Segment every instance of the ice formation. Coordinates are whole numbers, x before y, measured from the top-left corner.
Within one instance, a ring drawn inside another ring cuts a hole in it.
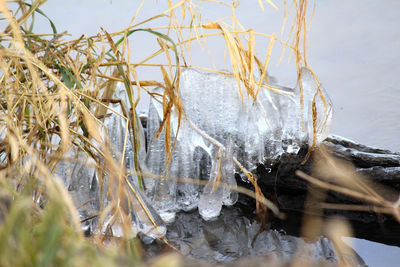
[[[55,174],[62,179],[67,188],[76,207],[78,207],[78,211],[80,216],[80,220],[83,220],[96,214],[100,207],[97,184],[95,180],[95,174],[94,161],[83,152],[74,150],[70,150],[63,161],[59,162],[56,169]],[[93,227],[93,221],[83,223],[82,228],[85,232],[90,232]]]
[[[203,219],[210,220],[219,216],[223,205],[229,206],[234,204],[237,200],[235,173],[241,173],[238,167],[253,171],[257,164],[263,163],[268,159],[276,159],[283,153],[296,154],[303,145],[312,143],[315,131],[316,142],[322,141],[327,135],[333,108],[323,87],[318,87],[311,72],[304,68],[302,72],[303,108],[300,101],[300,85],[293,89],[275,85],[275,92],[266,88],[261,88],[256,100],[244,93],[241,98],[236,80],[231,76],[213,73],[206,73],[191,69],[186,69],[181,73],[179,95],[183,108],[183,112],[178,132],[178,115],[176,110],[172,111],[170,135],[172,144],[176,138],[176,143],[169,162],[166,157],[164,128],[157,137],[157,133],[163,119],[163,88],[155,88],[156,96],[150,100],[147,122],[147,153],[144,146],[145,142],[144,132],[139,119],[135,119],[139,149],[136,155],[144,178],[144,190],[140,189],[134,160],[135,154],[131,133],[127,131],[126,119],[116,114],[124,114],[119,103],[110,103],[109,107],[116,112],[104,117],[104,123],[108,130],[109,145],[114,160],[125,164],[126,169],[132,171],[128,177],[131,205],[132,228],[135,233],[140,232],[154,238],[163,236],[167,230],[165,224],[174,221],[176,212],[181,210],[186,211],[197,209]],[[100,196],[100,187],[108,185],[109,174],[105,173],[103,179],[99,179],[93,160],[84,153],[71,149],[69,155],[74,161],[63,160],[59,163],[55,173],[63,179],[79,211],[82,220],[89,218],[98,213],[101,206],[108,203],[109,195]],[[121,100],[125,107],[129,107],[126,91],[119,84],[112,98]],[[92,231],[98,229],[98,219],[93,219],[86,222],[84,227]],[[118,222],[113,227],[114,234],[119,232]],[[125,158],[121,157],[126,139]],[[317,115],[313,121],[313,108]],[[159,228],[154,228],[153,221]]]
[[[141,232],[151,238],[159,238],[165,235],[166,231],[166,226],[152,206],[144,193],[139,189],[138,178],[135,171],[134,152],[132,137],[126,129],[127,120],[120,115],[124,114],[120,103],[110,103],[109,106],[113,112],[107,111],[108,115],[104,118],[104,124],[108,130],[109,142],[106,144],[109,146],[113,159],[117,162],[123,162],[127,170],[132,171],[127,176],[129,184],[123,184],[131,194],[129,199],[131,208],[130,213],[132,220],[132,229],[134,234]],[[83,230],[88,233],[106,230],[107,225],[103,225],[101,230],[98,224],[99,220],[95,215],[98,214],[102,205],[106,206],[109,202],[109,193],[114,192],[107,189],[109,176],[108,172],[101,174],[103,178],[99,179],[94,160],[85,153],[72,147],[64,159],[59,162],[54,173],[63,180],[79,213],[81,220],[88,220],[83,223]],[[138,119],[136,119],[138,146],[138,158],[144,160],[146,152],[145,149],[145,138],[142,126]],[[112,98],[119,99],[125,107],[129,107],[129,102],[125,90],[121,84],[117,86]],[[121,228],[118,221],[109,220],[111,216],[108,216],[105,221],[109,221],[112,225],[113,234],[117,236],[122,235]],[[122,160],[122,151],[124,151],[125,136],[126,132],[128,134],[126,142],[125,154]],[[100,186],[104,186],[104,196],[101,196]],[[91,221],[86,219],[94,217]],[[158,227],[154,227],[154,222]],[[141,165],[145,166],[142,161]]]
[[[172,122],[171,139],[178,138],[170,164],[166,163],[164,131],[157,138],[156,133],[163,119],[162,99],[155,97],[151,100],[148,113],[147,136],[149,143],[145,164],[150,172],[159,178],[146,178],[146,193],[165,222],[173,221],[176,211],[181,210],[188,211],[197,208],[204,219],[209,220],[218,216],[223,205],[233,205],[237,199],[235,174],[234,160],[250,171],[267,159],[276,159],[283,153],[296,154],[303,145],[312,144],[315,136],[315,142],[320,142],[327,136],[332,113],[332,105],[323,87],[318,87],[313,75],[308,69],[304,68],[302,74],[303,106],[301,102],[300,85],[293,89],[275,86],[276,92],[262,87],[256,100],[245,94],[241,97],[236,81],[232,76],[213,73],[206,73],[191,69],[184,70],[180,76],[179,96],[182,100],[183,112],[179,133],[176,110],[173,115]],[[197,186],[198,181],[206,181],[205,187]],[[190,184],[181,178],[192,178]],[[157,87],[156,92],[162,95],[162,89]],[[313,108],[317,116],[313,118]]]
[[[261,257],[265,261],[261,261],[257,264],[250,264],[250,266],[276,266],[273,264],[268,264],[268,258],[271,257],[279,262],[286,261],[292,261],[296,259],[308,262],[309,266],[338,266],[341,259],[355,266],[366,266],[363,260],[359,257],[355,251],[349,250],[338,252],[332,242],[327,237],[320,237],[313,240],[307,240],[287,234],[282,230],[268,229],[264,229],[260,223],[244,216],[236,209],[223,209],[220,216],[211,222],[202,220],[198,214],[178,212],[175,224],[168,225],[167,238],[171,244],[180,250],[182,254],[193,258],[205,260],[212,263],[225,263],[248,257],[252,258]],[[246,266],[240,264],[236,266]]]

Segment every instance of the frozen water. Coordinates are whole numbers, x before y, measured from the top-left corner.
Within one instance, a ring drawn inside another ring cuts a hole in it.
[[[229,206],[235,204],[238,199],[238,193],[230,188],[230,187],[235,188],[237,185],[236,181],[234,177],[234,169],[232,141],[230,134],[228,137],[225,147],[227,148],[224,152],[223,159],[223,163],[221,172],[222,180],[223,184],[227,186],[223,188],[223,204]]]
[[[142,167],[145,168],[144,160],[146,155],[144,131],[138,117],[135,118],[135,124],[137,135],[137,154],[135,158],[135,149],[133,145],[134,141],[130,131],[127,130],[127,120],[119,115],[113,113],[105,119],[104,124],[106,125],[110,139],[110,146],[113,158],[118,162],[123,162],[127,170],[131,172],[128,176],[129,185],[125,184],[130,193],[129,200],[132,208],[131,212],[132,220],[132,227],[135,232],[141,232],[153,238],[164,236],[166,232],[165,226],[159,215],[154,209],[147,198],[140,189],[139,180],[135,171]],[[113,98],[121,101],[121,103],[110,103],[110,107],[116,112],[122,115],[128,115],[129,109],[129,101],[126,92],[120,83],[114,93]],[[156,186],[158,192],[162,192],[162,186]],[[118,230],[118,225],[113,225],[113,229]],[[165,199],[160,199],[159,203],[165,203]],[[125,155],[122,157],[125,142]],[[122,107],[125,107],[125,113]]]
[[[83,220],[92,216],[98,213],[100,206],[99,200],[100,200],[95,173],[94,161],[83,152],[70,150],[66,155],[65,159],[59,162],[55,171],[55,174],[63,180],[68,190],[75,205],[78,209],[80,220]],[[82,226],[84,232],[90,232],[97,227],[97,220],[93,219],[85,222]]]
[[[305,129],[303,131],[308,137],[308,144],[313,144],[313,130],[315,133],[316,143],[320,143],[329,135],[331,123],[332,115],[332,104],[327,93],[323,87],[318,85],[317,81],[310,70],[303,68],[302,73],[302,82],[304,105],[303,104],[304,112],[299,113],[303,115],[302,117],[304,124]],[[300,90],[299,83],[295,89],[295,94],[297,99],[300,99]],[[317,116],[313,118],[313,105],[315,110],[315,114]],[[315,130],[313,124],[313,119],[315,119]]]
[[[249,171],[254,170],[259,163],[263,163],[268,159],[278,159],[282,153],[296,154],[303,145],[321,142],[328,135],[332,111],[332,105],[324,89],[317,84],[311,71],[305,68],[302,71],[302,83],[291,89],[274,84],[275,91],[261,87],[256,101],[244,92],[241,97],[236,81],[232,76],[213,73],[206,73],[191,69],[185,69],[180,76],[179,95],[182,101],[183,112],[180,128],[178,133],[178,116],[175,109],[172,115],[171,143],[176,137],[177,141],[170,164],[166,163],[165,140],[165,128],[158,137],[156,133],[163,119],[162,97],[155,97],[150,102],[147,126],[149,145],[146,160],[147,171],[159,177],[146,179],[146,192],[155,208],[166,221],[170,221],[177,210],[189,211],[197,207],[204,220],[211,220],[218,216],[223,205],[233,205],[237,200],[236,183],[234,173],[240,171],[234,162],[238,162]],[[162,96],[164,90],[157,88],[155,92]],[[202,181],[205,187],[198,187],[196,181]],[[301,101],[301,90],[302,88],[303,105]]]
[[[144,160],[146,156],[145,139],[143,128],[138,118],[136,118],[135,123],[137,135],[137,143],[136,154],[133,142],[133,137],[127,129],[127,120],[119,115],[127,115],[129,104],[125,90],[120,83],[117,87],[112,98],[121,100],[122,105],[126,108],[126,113],[121,107],[121,103],[110,103],[109,106],[114,112],[108,111],[104,120],[104,124],[108,130],[109,141],[107,145],[110,149],[113,158],[117,163],[122,163],[129,172],[127,176],[128,182],[123,184],[129,193],[126,199],[131,210],[129,210],[132,220],[132,229],[134,234],[141,232],[152,238],[159,238],[165,235],[166,231],[166,226],[155,209],[140,188],[136,171],[140,167],[145,168]],[[71,148],[64,158],[57,165],[55,172],[64,182],[69,191],[74,203],[78,209],[81,221],[92,217],[96,218],[85,221],[82,229],[90,233],[97,231],[105,231],[108,225],[104,225],[99,230],[98,219],[95,215],[100,212],[100,206],[107,206],[109,202],[109,197],[116,194],[117,188],[106,188],[109,184],[108,179],[114,174],[105,172],[101,180],[97,175],[94,160],[85,153],[75,148]],[[106,222],[112,223],[113,234],[117,236],[122,235],[122,228],[117,220],[108,220],[112,217],[108,215]],[[104,186],[104,196],[101,196],[100,186]],[[101,165],[105,164],[102,160]],[[123,150],[125,153],[123,157]]]
[[[215,159],[213,160],[211,169],[210,176],[208,183],[206,184],[200,197],[198,208],[200,214],[205,220],[209,220],[217,217],[220,213],[223,204],[224,198],[224,188],[220,185],[222,181],[221,176],[221,171],[220,173],[222,162],[222,157],[220,149],[216,155]]]
[[[148,132],[149,147],[146,162],[147,170],[152,174],[159,177],[150,177],[146,178],[145,183],[147,196],[149,197],[153,206],[159,213],[162,219],[166,222],[173,222],[175,215],[174,209],[176,201],[176,181],[169,181],[168,178],[170,177],[171,167],[177,167],[166,164],[165,140],[164,137],[165,133],[164,129],[157,137],[156,133],[160,126],[161,125],[163,108],[158,99],[154,99],[150,104],[148,120]]]
[[[304,239],[287,234],[283,231],[279,231],[275,229],[264,229],[260,222],[244,217],[237,209],[231,208],[223,208],[220,216],[211,222],[202,220],[200,214],[190,213],[178,213],[176,222],[168,226],[167,239],[185,255],[215,263],[222,262],[230,262],[247,257],[261,257],[266,263],[268,258],[272,257],[281,262],[297,259],[308,261],[310,266],[337,266],[340,261],[340,256],[349,257],[353,257],[352,253],[346,254],[342,253],[339,255],[331,241],[325,237],[321,237],[317,238],[313,241],[305,241]],[[366,266],[361,258],[357,257],[354,266]],[[323,265],[314,264],[318,262]],[[261,266],[259,264],[250,266]]]
[[[170,133],[165,134],[165,128],[158,134],[164,115],[162,88],[155,88],[155,96],[150,100],[147,123],[147,153],[145,147],[144,131],[137,116],[135,120],[137,147],[134,147],[134,138],[128,130],[127,120],[122,115],[128,115],[121,107],[120,103],[109,103],[114,112],[105,116],[104,123],[108,130],[109,141],[107,145],[110,149],[114,160],[122,164],[129,171],[128,178],[130,194],[127,200],[133,208],[131,214],[133,232],[142,232],[151,237],[164,236],[166,229],[164,224],[174,221],[177,210],[190,211],[197,208],[203,219],[212,220],[219,216],[223,205],[229,206],[234,204],[237,200],[235,173],[240,173],[244,168],[249,171],[253,171],[259,163],[279,158],[282,153],[296,154],[303,145],[321,142],[327,135],[332,114],[332,105],[324,89],[317,85],[312,73],[304,68],[302,72],[302,88],[299,84],[293,89],[275,85],[274,90],[261,87],[256,101],[244,92],[240,94],[237,83],[232,76],[213,73],[206,73],[191,69],[186,69],[181,73],[179,97],[182,101],[183,113],[179,123],[177,110],[172,110]],[[96,213],[101,205],[107,205],[109,197],[117,188],[105,188],[109,195],[100,196],[99,186],[108,186],[107,180],[112,173],[105,173],[100,185],[91,159],[84,153],[71,150],[71,157],[77,159],[73,162],[61,162],[56,172],[66,183],[79,209],[82,219],[86,219]],[[119,84],[112,98],[121,100],[124,107],[129,107],[128,99],[125,91]],[[168,135],[175,145],[169,161],[165,149],[165,139]],[[145,184],[139,184],[136,170],[140,171]],[[113,228],[116,233],[121,229],[117,223]],[[303,104],[301,104],[300,87],[303,93]],[[101,203],[101,199],[105,199],[105,203]],[[158,230],[154,225],[154,221],[158,226]]]

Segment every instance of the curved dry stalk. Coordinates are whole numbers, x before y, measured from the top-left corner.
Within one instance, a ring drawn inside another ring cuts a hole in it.
[[[358,192],[352,189],[337,185],[327,182],[321,180],[313,177],[300,171],[296,171],[296,175],[309,182],[321,188],[334,191],[354,198],[377,206],[372,207],[368,207],[357,205],[344,205],[328,203],[320,203],[321,207],[332,208],[343,208],[346,210],[372,210],[378,212],[387,213],[392,214],[400,223],[400,198],[395,202],[388,201],[386,200],[366,184],[363,185],[368,189],[369,194],[364,192]]]
[[[179,73],[182,67],[187,67],[185,55],[190,56],[191,42],[196,40],[203,46],[202,42],[213,36],[221,36],[228,48],[234,74],[224,74],[233,76],[238,83],[238,89],[243,82],[249,95],[256,99],[257,94],[262,87],[284,95],[291,95],[263,82],[266,75],[272,48],[276,41],[298,53],[298,44],[293,45],[278,38],[273,34],[260,33],[244,29],[235,16],[235,5],[227,5],[233,14],[227,18],[232,20],[232,25],[225,24],[224,18],[205,24],[194,1],[182,0],[170,3],[167,10],[143,21],[136,22],[137,16],[145,1],[141,2],[128,27],[121,31],[109,34],[105,32],[94,36],[82,36],[75,40],[61,40],[68,34],[62,33],[55,33],[48,35],[21,32],[22,23],[28,20],[33,12],[45,1],[34,1],[34,7],[19,18],[14,17],[8,10],[6,0],[0,0],[1,10],[8,20],[10,25],[0,37],[10,47],[0,49],[0,65],[3,72],[0,78],[0,83],[4,89],[0,105],[0,129],[6,129],[8,137],[1,141],[0,150],[4,173],[10,174],[14,163],[23,162],[24,157],[34,155],[38,162],[30,162],[32,170],[37,167],[44,174],[43,168],[50,167],[55,168],[54,159],[61,159],[63,153],[73,146],[77,149],[85,152],[96,161],[96,168],[99,172],[108,169],[113,173],[110,183],[121,183],[124,171],[122,160],[128,140],[128,131],[133,132],[135,150],[137,144],[135,128],[135,109],[142,89],[153,97],[153,94],[143,86],[162,86],[166,92],[163,97],[164,119],[171,115],[173,107],[181,115],[181,104],[178,97]],[[168,26],[142,29],[147,31],[162,30],[168,38],[176,33],[175,43],[159,42],[161,48],[137,63],[130,57],[128,33],[141,27],[145,24],[163,18],[168,20]],[[105,115],[96,113],[100,107],[110,111],[115,116],[120,116],[130,128],[125,129],[121,162],[114,163],[102,132],[106,127],[102,121]],[[122,109],[126,112],[122,115],[109,106],[110,98],[103,98],[102,94],[110,82],[123,82],[129,97],[129,106]],[[258,82],[254,80],[255,64],[255,36],[270,38],[270,43],[261,73],[262,79]],[[250,196],[277,214],[278,210],[274,204],[263,196],[257,185],[256,178],[234,158],[234,162],[255,186],[255,193],[242,188],[237,191]],[[139,66],[144,67],[154,66],[167,68],[163,72],[164,83],[151,80],[140,80],[135,68]],[[116,209],[115,215],[127,220],[120,203],[124,193],[119,190],[117,195],[110,206]],[[192,128],[221,151],[225,150],[224,146],[187,120]],[[169,64],[145,64],[159,54],[164,54]],[[179,56],[177,62],[171,62],[171,49]],[[61,139],[61,144],[55,144],[51,141],[54,136]],[[189,22],[183,17],[188,13],[193,20]],[[106,206],[103,211],[107,214],[113,211]],[[172,77],[172,67],[177,69],[176,76]],[[106,166],[102,166],[100,158],[104,158]],[[169,145],[168,154],[174,148]],[[122,38],[116,42],[112,38]],[[166,129],[170,122],[165,121]],[[46,40],[47,35],[54,38]],[[207,1],[224,4],[219,1]],[[114,66],[118,71],[115,75]],[[134,95],[134,85],[137,89]],[[220,32],[211,32],[216,29]],[[215,72],[224,73],[214,69]],[[245,45],[247,40],[247,52]]]

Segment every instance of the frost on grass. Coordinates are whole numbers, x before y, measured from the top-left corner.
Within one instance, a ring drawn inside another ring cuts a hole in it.
[[[300,84],[293,89],[275,85],[273,90],[262,87],[256,99],[243,92],[242,97],[235,79],[231,76],[213,73],[206,73],[191,69],[187,69],[181,74],[179,95],[183,105],[183,113],[179,133],[177,114],[173,114],[171,134],[171,143],[176,136],[177,140],[170,164],[166,163],[164,131],[158,137],[156,133],[163,119],[162,99],[156,97],[151,100],[148,113],[148,135],[149,145],[145,164],[149,171],[158,176],[157,180],[150,178],[145,180],[148,195],[156,209],[164,220],[168,222],[174,219],[175,212],[180,210],[189,211],[197,208],[204,219],[209,220],[218,216],[223,205],[232,205],[237,201],[236,182],[233,174],[240,171],[234,164],[234,158],[246,169],[252,171],[260,163],[279,158],[282,153],[297,154],[303,145],[317,143],[325,139],[328,133],[332,112],[332,105],[323,87],[318,87],[313,75],[305,67],[302,71],[302,82],[303,104],[301,104]],[[198,186],[198,181],[205,181],[205,186]],[[162,88],[157,88],[157,93],[162,94]]]

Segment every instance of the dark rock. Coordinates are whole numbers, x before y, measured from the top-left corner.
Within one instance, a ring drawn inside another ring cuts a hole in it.
[[[312,174],[313,163],[319,160],[315,153],[302,165],[308,151],[308,145],[304,145],[297,154],[284,154],[278,159],[260,164],[253,172],[258,178],[257,183],[266,197],[274,202],[286,216],[286,220],[275,219],[272,214],[268,218],[268,222],[273,229],[285,229],[290,234],[298,236],[300,233],[303,215],[313,212],[304,209],[306,200],[310,187],[308,183],[296,175],[296,171],[299,170],[307,174]],[[330,135],[323,143],[324,148],[333,156],[353,164],[355,168],[355,173],[363,176],[370,182],[376,185],[375,189],[389,197],[394,201],[400,196],[400,153],[378,148],[369,147],[335,135]],[[324,218],[339,215],[348,219],[352,225],[354,233],[358,237],[392,245],[400,245],[400,224],[390,215],[377,214],[372,211],[349,211],[328,209],[323,211]],[[234,208],[244,215],[251,217],[255,215],[256,200],[246,195],[239,194],[239,199]],[[327,191],[325,198],[326,202],[340,204],[367,204],[350,197],[333,191]],[[239,186],[254,190],[253,184],[243,181],[240,175],[236,173],[235,177]],[[146,116],[139,117],[146,131]],[[306,205],[315,205],[310,202]],[[205,173],[209,171],[202,168]]]
[[[290,228],[289,224],[300,227],[302,220],[302,215],[312,213],[312,209],[305,209],[305,203],[310,186],[306,181],[296,175],[296,171],[299,170],[311,176],[313,164],[319,160],[317,152],[312,154],[305,164],[301,164],[306,156],[308,148],[304,145],[297,155],[289,154],[283,154],[275,163],[267,162],[260,164],[254,172],[258,178],[257,183],[266,197],[274,202],[290,219],[285,221],[282,226],[286,225],[286,228]],[[387,150],[370,147],[356,143],[347,139],[332,135],[325,140],[322,146],[334,157],[353,164],[355,168],[354,173],[363,176],[368,182],[374,184],[373,188],[388,200],[395,201],[400,197],[400,154]],[[391,215],[377,214],[372,209],[368,211],[346,211],[338,209],[324,210],[322,214],[324,218],[332,216],[341,216],[347,218],[353,226],[356,236],[378,242],[400,246],[400,224]],[[369,204],[340,193],[332,191],[323,192],[326,203],[343,204],[368,205]],[[255,200],[241,194],[236,206],[247,214],[255,214]],[[238,185],[254,190],[252,185],[237,179]],[[306,205],[314,205],[309,200]],[[299,233],[298,229],[292,231]],[[318,194],[317,190],[312,194]]]

